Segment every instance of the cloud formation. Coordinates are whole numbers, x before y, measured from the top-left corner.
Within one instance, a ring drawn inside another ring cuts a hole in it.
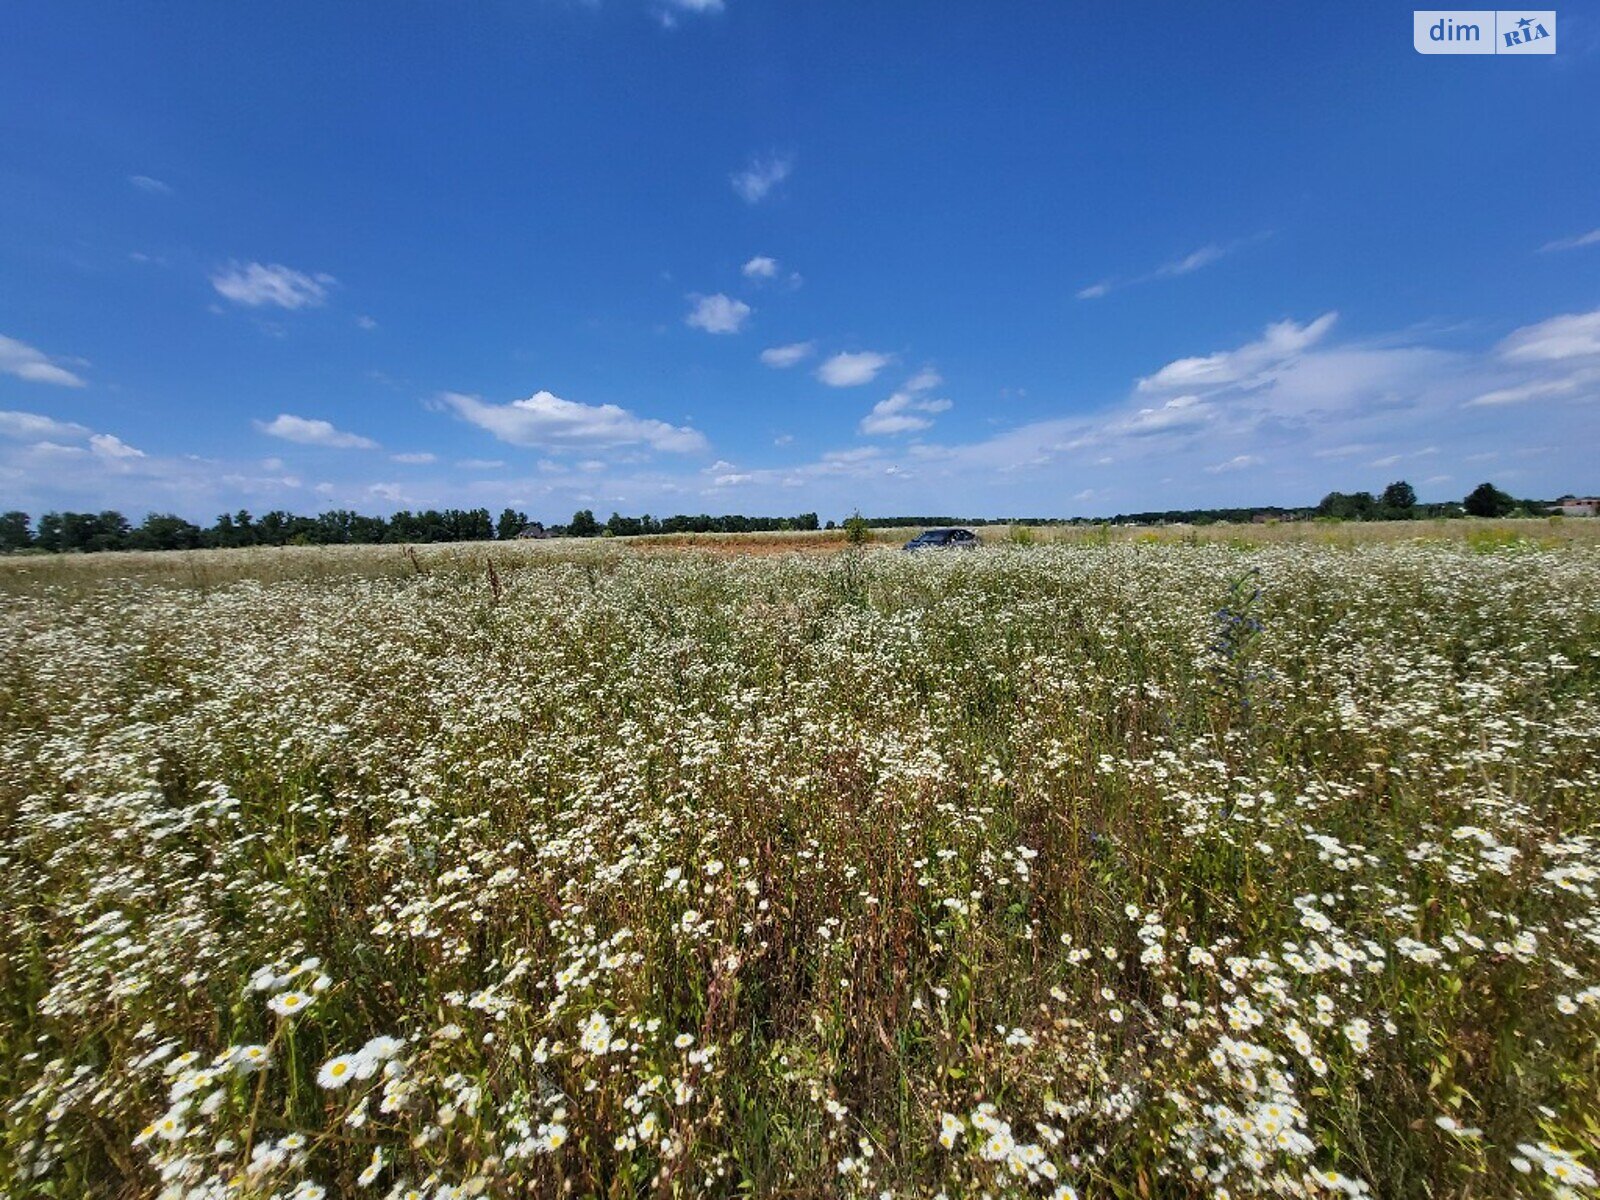
[[[657,451],[680,453],[700,452],[708,447],[705,437],[695,429],[641,417],[613,404],[591,405],[565,400],[544,389],[527,398],[500,405],[486,402],[477,397],[447,392],[439,398],[462,418],[509,444],[534,448],[597,449],[641,444]]]
[[[1561,251],[1586,247],[1594,245],[1600,245],[1600,229],[1595,229],[1584,234],[1568,238],[1555,240],[1547,243],[1540,248],[1541,253]]]
[[[741,271],[746,278],[755,279],[770,279],[775,277],[778,271],[778,263],[773,257],[759,255],[753,257],[743,264]]]
[[[256,428],[267,435],[300,444],[343,449],[375,449],[379,443],[363,436],[340,430],[326,420],[305,418],[289,414],[281,414],[269,422],[255,421]]]
[[[22,440],[32,440],[56,438],[70,440],[87,437],[92,432],[86,427],[75,423],[59,421],[44,415],[15,411],[0,411],[0,436]]]
[[[949,410],[953,403],[947,399],[924,398],[921,394],[939,385],[942,378],[930,368],[924,368],[915,375],[899,390],[886,399],[877,403],[858,425],[858,432],[868,436],[887,436],[919,431],[930,427],[933,423],[925,414],[936,414]]]
[[[753,310],[748,304],[718,293],[711,295],[690,294],[692,307],[685,319],[685,324],[714,334],[731,334],[739,332]]]
[[[1146,273],[1125,279],[1109,278],[1084,287],[1075,294],[1079,300],[1097,299],[1113,291],[1162,279],[1178,277],[1192,273],[1216,262],[1245,246],[1271,236],[1270,232],[1226,243],[1209,243],[1185,255],[1162,264]]]
[[[786,344],[762,350],[759,356],[761,362],[769,367],[784,369],[791,367],[808,357],[814,352],[815,345],[812,341]]]
[[[832,387],[845,387],[858,386],[870,383],[891,360],[891,356],[871,351],[850,353],[838,353],[824,361],[816,372],[820,381]]]
[[[746,203],[754,205],[760,202],[779,184],[789,177],[793,168],[793,156],[771,155],[752,157],[744,169],[730,176],[730,183],[734,190]]]
[[[1140,392],[1223,386],[1261,380],[1266,372],[1283,365],[1322,339],[1337,320],[1337,313],[1329,312],[1304,325],[1287,320],[1269,325],[1261,339],[1230,351],[1175,360],[1137,383]]]
[[[147,193],[162,195],[171,195],[174,191],[170,186],[159,180],[149,176],[136,174],[128,177],[128,182],[136,188]]]
[[[1516,330],[1501,343],[1499,349],[1501,356],[1512,362],[1536,362],[1559,361],[1600,355],[1600,309],[1592,312],[1560,315]]]
[[[0,373],[9,374],[27,381],[72,387],[83,387],[87,384],[81,377],[56,363],[42,352],[18,340],[0,334]]]
[[[327,288],[337,282],[333,276],[323,273],[312,275],[278,264],[267,265],[253,262],[243,265],[235,263],[211,276],[211,283],[217,292],[230,301],[248,307],[274,306],[289,310],[321,306],[327,301]]]

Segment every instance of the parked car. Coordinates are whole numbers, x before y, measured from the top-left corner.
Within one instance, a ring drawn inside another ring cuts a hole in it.
[[[978,537],[969,530],[957,528],[937,528],[928,530],[906,543],[903,549],[908,552],[913,552],[931,549],[975,549],[980,543]]]

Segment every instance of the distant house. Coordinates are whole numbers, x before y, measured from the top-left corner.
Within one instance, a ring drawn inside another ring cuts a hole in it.
[[[546,539],[555,536],[545,529],[541,522],[529,522],[515,535],[519,539]]]
[[[1565,516],[1584,517],[1600,516],[1600,497],[1578,497],[1567,495],[1556,501],[1553,507],[1556,511]]]

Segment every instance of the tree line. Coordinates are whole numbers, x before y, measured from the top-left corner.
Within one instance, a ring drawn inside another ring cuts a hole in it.
[[[0,552],[29,551],[55,553],[139,550],[182,550],[263,546],[432,543],[515,539],[527,531],[542,530],[525,513],[508,507],[495,519],[487,508],[401,511],[385,518],[339,509],[308,517],[277,509],[257,517],[246,510],[222,514],[207,528],[170,513],[150,513],[136,526],[123,513],[110,509],[99,513],[47,512],[35,523],[26,511],[0,513]],[[692,515],[625,517],[615,513],[603,524],[588,510],[579,510],[568,525],[555,525],[541,531],[550,535],[583,537],[636,535],[645,533],[765,531],[819,529],[817,514],[811,512],[793,517],[764,517]]]
[[[115,509],[98,513],[48,512],[35,523],[21,510],[0,514],[0,552],[37,551],[54,553],[129,550],[179,550],[260,546],[459,542],[515,539],[530,528],[552,535],[582,538],[657,534],[803,531],[838,528],[833,520],[821,525],[814,511],[789,517],[750,517],[739,514],[629,517],[615,512],[603,523],[588,508],[576,512],[568,524],[541,528],[510,506],[493,519],[488,508],[400,511],[386,518],[337,509],[307,517],[276,509],[257,518],[246,510],[221,514],[210,527],[202,527],[171,513],[149,513],[138,526]],[[1106,521],[1088,518],[961,518],[945,516],[854,517],[866,528],[963,525],[1202,524],[1251,521],[1258,517],[1281,520],[1391,520],[1469,516],[1545,515],[1550,509],[1546,502],[1515,498],[1486,481],[1459,502],[1420,504],[1411,485],[1403,480],[1390,484],[1381,494],[1330,492],[1314,507],[1217,508],[1120,513]]]

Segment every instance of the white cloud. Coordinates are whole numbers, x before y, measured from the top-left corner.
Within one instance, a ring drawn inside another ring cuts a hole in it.
[[[1579,370],[1553,379],[1538,379],[1507,387],[1494,389],[1477,396],[1466,402],[1468,407],[1485,407],[1518,404],[1532,400],[1555,399],[1566,399],[1581,391],[1600,391],[1600,369],[1591,368]]]
[[[743,302],[719,293],[709,296],[693,294],[688,297],[693,303],[690,313],[684,318],[686,324],[713,334],[729,334],[738,332],[753,311],[750,306]]]
[[[1240,470],[1260,465],[1265,461],[1260,456],[1249,454],[1240,454],[1224,462],[1204,468],[1209,472],[1214,474]]]
[[[437,455],[431,452],[405,452],[390,455],[390,459],[396,463],[416,465],[421,464],[430,464],[437,461]]]
[[[167,195],[172,194],[173,190],[169,185],[157,179],[144,175],[135,175],[128,176],[128,182],[139,190],[152,194]]]
[[[252,262],[242,265],[235,263],[211,276],[211,282],[218,293],[236,303],[249,307],[275,306],[290,310],[320,306],[327,301],[327,287],[337,282],[330,274],[311,275],[277,264],[268,265]]]
[[[0,334],[0,373],[9,374],[28,381],[72,387],[83,387],[87,384],[82,378],[53,361],[42,352],[18,340]]]
[[[55,438],[72,439],[87,437],[92,432],[87,427],[74,423],[59,421],[47,416],[19,411],[0,411],[0,436],[26,440]]]
[[[1559,251],[1585,247],[1600,244],[1600,229],[1595,229],[1584,234],[1573,237],[1548,242],[1540,248],[1542,253],[1546,252]]]
[[[90,448],[96,454],[104,458],[115,459],[142,458],[146,457],[143,451],[129,445],[114,435],[106,434],[94,434],[89,438]]]
[[[366,493],[373,498],[396,504],[402,503],[404,499],[404,494],[400,484],[391,482],[377,482],[366,487]]]
[[[1519,362],[1554,361],[1600,355],[1600,308],[1589,312],[1563,315],[1514,330],[1499,346],[1500,355],[1508,361]]]
[[[1216,244],[1209,244],[1180,258],[1161,265],[1152,273],[1156,277],[1161,278],[1179,276],[1190,273],[1219,260],[1228,253],[1228,249]]]
[[[859,386],[871,382],[876,376],[891,360],[891,356],[869,351],[853,353],[839,353],[824,361],[818,369],[817,376],[823,383],[835,387]]]
[[[761,362],[767,366],[781,369],[791,367],[808,357],[814,352],[815,343],[807,341],[773,347],[763,350],[759,357]]]
[[[736,193],[749,204],[756,204],[765,198],[774,187],[789,177],[793,168],[793,160],[791,156],[772,155],[764,157],[753,157],[742,171],[737,172],[730,177],[731,184]]]
[[[881,453],[880,448],[873,446],[864,446],[845,450],[825,452],[821,457],[824,462],[835,463],[854,463],[878,457]]]
[[[1157,408],[1142,408],[1113,427],[1114,432],[1137,436],[1155,434],[1192,428],[1205,424],[1216,411],[1196,395],[1188,394],[1172,398]]]
[[[778,271],[778,261],[771,257],[758,255],[745,262],[741,269],[742,273],[746,278],[755,279],[770,279],[775,277]]]
[[[477,471],[489,471],[501,469],[506,465],[504,460],[477,458],[468,458],[457,461],[456,466],[462,469]]]
[[[1216,262],[1245,246],[1272,236],[1268,231],[1227,243],[1210,243],[1176,259],[1171,260],[1144,274],[1124,279],[1106,279],[1080,289],[1075,295],[1081,300],[1096,299],[1104,296],[1113,290],[1134,286],[1162,279],[1178,277],[1192,273]]]
[[[1175,360],[1137,383],[1139,391],[1217,387],[1263,381],[1266,373],[1287,363],[1322,339],[1336,321],[1337,313],[1329,312],[1304,325],[1287,320],[1269,325],[1261,339],[1233,350]]]
[[[713,481],[714,486],[720,487],[737,485],[752,482],[756,476],[749,473],[729,473],[716,476]]]
[[[256,428],[265,434],[295,443],[333,448],[360,449],[372,449],[377,447],[377,442],[359,435],[339,430],[326,420],[304,418],[289,414],[281,414],[269,422],[255,421]]]
[[[641,417],[613,404],[588,405],[559,398],[546,390],[530,397],[502,405],[487,403],[476,397],[445,392],[440,399],[466,420],[510,444],[528,447],[577,447],[596,448],[642,444],[656,450],[683,453],[704,451],[707,441],[699,431]]]
[[[356,318],[356,323],[358,327],[366,331],[371,331],[378,328],[378,322],[370,316],[362,314]]]
[[[885,436],[918,431],[929,427],[934,423],[922,414],[935,414],[946,411],[953,405],[948,399],[921,399],[918,395],[942,382],[936,372],[925,369],[911,379],[902,390],[879,402],[861,421],[858,428],[861,433],[868,436]]]

